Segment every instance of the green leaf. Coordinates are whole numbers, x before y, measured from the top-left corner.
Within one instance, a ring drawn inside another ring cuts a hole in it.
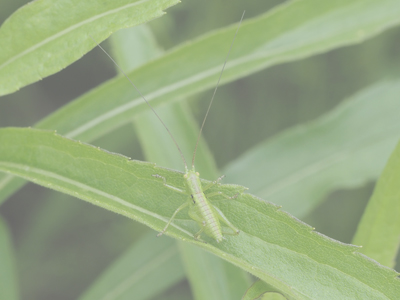
[[[179,250],[174,240],[167,238],[157,238],[155,233],[151,232],[137,242],[113,263],[79,299],[86,300],[136,299],[134,300],[150,299],[156,296],[170,286],[175,284],[184,278],[184,271],[179,253]]]
[[[0,299],[15,300],[19,299],[18,294],[18,288],[15,261],[14,253],[9,231],[8,227],[1,217],[0,219],[0,282]]]
[[[310,123],[292,128],[258,145],[227,166],[224,172],[232,183],[239,183],[249,187],[251,192],[271,202],[282,205],[284,209],[298,217],[304,216],[319,204],[328,193],[340,188],[350,188],[359,186],[378,177],[391,153],[400,137],[400,124],[397,111],[398,105],[398,96],[400,92],[400,80],[392,80],[375,84],[352,97],[327,114]]]
[[[28,84],[32,83],[59,71],[78,59],[94,47],[93,42],[90,38],[90,35],[99,42],[104,40],[113,32],[119,29],[134,26],[146,22],[162,15],[164,9],[179,2],[178,0],[117,0],[111,1],[43,0],[29,3],[18,10],[3,23],[0,29],[0,38],[1,44],[6,46],[0,48],[0,95],[9,94]]]
[[[382,264],[389,267],[394,267],[400,244],[400,221],[399,217],[400,213],[400,190],[399,186],[400,178],[400,145],[399,143],[390,157],[388,162],[376,186],[373,194],[360,222],[356,233],[353,242],[358,245],[362,245],[360,252],[376,260]]]
[[[400,293],[400,282],[395,271],[384,267],[358,253],[357,247],[340,243],[315,232],[310,227],[287,214],[274,205],[263,201],[249,194],[241,194],[235,200],[221,199],[213,202],[241,232],[238,236],[229,236],[220,244],[205,236],[206,243],[194,239],[193,235],[197,229],[197,225],[183,210],[166,233],[171,236],[197,245],[240,267],[280,290],[284,296],[291,299],[396,299]],[[74,196],[141,222],[159,232],[177,207],[187,198],[165,187],[153,174],[158,174],[168,179],[168,183],[177,187],[183,188],[183,173],[156,167],[150,163],[134,161],[120,155],[112,154],[94,147],[70,140],[51,132],[28,128],[0,128],[0,170],[19,176],[39,184]],[[222,185],[214,188],[226,194],[233,194],[243,192],[243,187],[232,185]]]

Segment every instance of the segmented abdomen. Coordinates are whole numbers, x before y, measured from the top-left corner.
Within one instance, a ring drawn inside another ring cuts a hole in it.
[[[218,218],[215,212],[212,207],[208,202],[203,192],[201,192],[195,195],[195,196],[199,211],[205,223],[205,232],[211,236],[218,242],[222,241],[223,237],[222,235],[221,228]]]
[[[192,210],[195,215],[194,218],[204,230],[205,233],[213,238],[218,242],[222,241],[223,237],[217,213],[213,207],[208,201],[203,191],[200,179],[198,173],[193,170],[188,171],[185,175],[187,190],[192,196],[193,202],[193,206]]]

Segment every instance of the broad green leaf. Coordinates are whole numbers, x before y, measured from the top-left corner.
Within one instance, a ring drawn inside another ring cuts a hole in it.
[[[243,22],[221,82],[226,83],[272,65],[295,60],[333,49],[341,46],[360,42],[398,24],[399,20],[400,1],[394,0],[339,0],[333,1],[306,0],[288,2],[261,16]],[[236,28],[235,25],[208,34],[190,43],[177,47],[161,57],[129,73],[130,77],[154,106],[164,103],[182,99],[187,96],[214,86],[220,69]],[[85,141],[90,141],[128,122],[137,114],[148,108],[126,79],[119,76],[86,94],[42,120],[36,127],[44,129],[54,129],[66,136]],[[0,189],[0,199],[3,200],[22,184],[0,176],[1,184],[6,191]],[[94,43],[88,39],[89,42],[93,48]]]
[[[205,236],[206,243],[194,239],[193,235],[199,228],[183,210],[166,233],[175,238],[195,244],[246,270],[276,288],[289,299],[396,299],[400,293],[400,282],[395,271],[380,265],[357,252],[357,247],[340,243],[315,232],[310,227],[287,214],[274,205],[248,194],[243,194],[244,188],[233,185],[223,185],[213,188],[227,194],[241,193],[235,200],[218,199],[213,202],[241,232],[238,236],[228,236],[220,244]],[[182,173],[157,167],[150,163],[129,160],[128,158],[68,139],[51,132],[28,128],[0,128],[0,170],[19,176],[36,183],[74,196],[99,206],[126,216],[149,226],[157,231],[161,230],[176,208],[187,198],[165,187],[153,174],[158,174],[168,179],[168,183],[177,187],[183,188],[183,180]]]
[[[59,71],[78,59],[94,47],[89,35],[99,42],[104,40],[113,32],[119,29],[134,26],[153,19],[162,15],[164,9],[179,2],[178,0],[116,0],[112,1],[48,0],[30,2],[18,10],[3,23],[0,29],[0,43],[5,46],[0,48],[0,95],[9,94],[28,84],[32,83]]]
[[[19,299],[18,294],[18,288],[15,262],[14,251],[11,241],[10,234],[8,227],[1,217],[0,220],[0,282],[0,299],[15,300]]]
[[[376,186],[373,194],[360,222],[356,233],[353,242],[358,245],[362,245],[360,252],[376,260],[382,264],[389,267],[394,267],[400,244],[400,184],[400,144],[397,144],[397,147],[390,157],[388,162]]]
[[[239,299],[248,285],[248,279],[242,270],[218,258],[202,249],[187,244],[179,243],[179,248],[182,255],[188,280],[193,291],[194,299],[201,300],[217,299],[222,300],[230,300]],[[177,169],[182,168],[182,160],[175,145],[162,124],[156,117],[153,111],[148,111],[135,118],[134,123],[146,159],[161,165]],[[172,103],[158,112],[163,122],[168,125],[169,130],[174,133],[174,138],[179,141],[179,146],[186,157],[191,157],[199,130],[191,113],[184,103]],[[117,53],[117,62],[129,69],[133,68],[141,56],[131,52],[132,44],[136,38],[135,52],[153,53],[157,55],[160,51],[150,38],[151,32],[146,32],[142,29],[132,28],[112,40],[113,52]],[[205,142],[201,140],[199,145],[198,160],[202,172],[215,180],[218,176],[215,164]]]
[[[113,263],[79,299],[84,300],[97,300],[132,299],[139,300],[150,299],[156,296],[170,286],[175,284],[184,278],[184,271],[179,253],[179,249],[174,241],[168,238],[157,238],[155,233],[151,232],[140,240],[134,243],[132,247],[125,252],[117,261]]]
[[[400,86],[400,80],[394,80],[375,84],[342,103],[332,111],[309,124],[296,126],[255,147],[233,162],[223,171],[232,183],[239,183],[249,187],[251,192],[271,202],[282,205],[284,209],[298,217],[304,216],[319,204],[328,193],[339,188],[349,188],[359,186],[378,177],[382,170],[390,154],[400,137],[400,124],[398,113]]]

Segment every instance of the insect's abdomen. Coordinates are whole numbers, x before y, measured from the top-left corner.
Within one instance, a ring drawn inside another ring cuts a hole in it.
[[[223,237],[220,224],[217,213],[216,213],[214,208],[210,205],[203,192],[201,195],[198,195],[198,209],[205,223],[206,224],[198,224],[201,226],[205,226],[204,230],[206,234],[210,236],[216,240],[218,242],[222,241]]]
[[[201,228],[203,228],[205,233],[216,240],[218,242],[222,241],[223,237],[220,224],[217,213],[210,203],[208,201],[204,193],[203,192],[201,184],[198,173],[197,174],[193,169],[186,174],[186,184],[188,192],[192,196],[193,204],[189,210],[189,215],[198,223]]]

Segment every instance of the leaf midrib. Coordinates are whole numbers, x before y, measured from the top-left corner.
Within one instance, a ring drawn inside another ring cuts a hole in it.
[[[8,167],[12,169],[15,169],[23,171],[18,175],[28,180],[31,180],[35,182],[42,182],[46,186],[51,188],[52,184],[44,180],[37,179],[24,175],[27,171],[50,178],[53,178],[60,181],[68,183],[81,189],[89,191],[115,202],[160,220],[167,223],[169,219],[157,214],[147,210],[139,206],[137,206],[118,197],[105,192],[88,185],[82,183],[49,171],[33,167],[26,165],[8,162],[0,162],[0,166]],[[170,226],[172,226],[191,237],[194,235],[179,226],[175,224],[171,223]],[[93,203],[87,196],[81,194],[80,196],[84,199],[88,200]],[[71,191],[71,194],[76,196],[78,194]]]

